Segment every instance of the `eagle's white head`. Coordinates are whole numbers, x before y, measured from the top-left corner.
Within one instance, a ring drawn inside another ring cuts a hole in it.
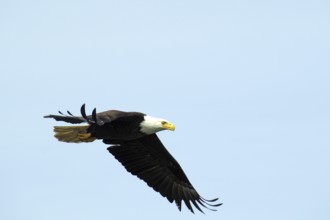
[[[140,123],[140,127],[141,127],[140,131],[146,134],[152,134],[162,130],[169,130],[174,131],[175,129],[175,125],[170,122],[164,119],[157,118],[146,115],[145,117],[144,115],[144,120]]]

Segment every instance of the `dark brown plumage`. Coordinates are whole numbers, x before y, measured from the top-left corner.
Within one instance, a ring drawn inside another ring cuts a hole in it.
[[[189,209],[189,210],[193,212],[192,203],[199,211],[203,212],[199,206],[200,205],[209,208],[206,206],[219,206],[222,204],[210,204],[218,199],[210,200],[204,199],[199,195],[190,182],[179,164],[166,149],[158,138],[156,134],[150,134],[152,135],[145,136],[136,140],[123,143],[109,147],[108,150],[126,168],[126,170],[135,175],[144,181],[151,187],[165,197],[172,203],[174,200],[177,206],[181,211],[181,202],[183,201]]]
[[[199,211],[203,212],[200,206],[215,211],[214,207],[222,205],[222,203],[215,203],[218,199],[207,200],[199,195],[192,185],[179,164],[166,149],[155,133],[158,131],[166,129],[170,130],[174,130],[174,125],[163,119],[154,118],[138,112],[125,112],[113,110],[99,113],[94,109],[92,115],[87,116],[85,112],[85,104],[81,108],[82,117],[73,116],[69,111],[67,116],[60,113],[62,115],[49,115],[44,117],[49,118],[53,118],[58,121],[63,121],[71,123],[88,123],[88,125],[82,126],[56,126],[54,129],[55,133],[55,137],[61,141],[78,143],[81,142],[90,142],[98,139],[102,139],[104,143],[112,145],[107,150],[125,167],[127,171],[141,179],[158,192],[170,202],[175,202],[180,211],[183,201],[189,210],[194,213],[193,207],[197,208]]]

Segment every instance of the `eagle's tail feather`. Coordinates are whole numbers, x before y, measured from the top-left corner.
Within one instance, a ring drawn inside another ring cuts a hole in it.
[[[91,135],[92,134],[87,132],[87,127],[88,129],[89,125],[85,125],[83,126],[54,126],[55,137],[60,141],[64,142],[73,143],[89,142],[93,142],[96,138]]]

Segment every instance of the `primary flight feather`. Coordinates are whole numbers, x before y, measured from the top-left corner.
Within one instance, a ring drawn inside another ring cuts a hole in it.
[[[157,118],[138,112],[127,112],[112,110],[99,113],[94,109],[91,115],[86,115],[85,105],[81,106],[81,117],[72,115],[68,110],[68,115],[64,115],[61,111],[59,115],[49,115],[44,117],[75,124],[82,123],[87,123],[87,125],[77,126],[54,126],[55,137],[60,141],[72,143],[91,142],[101,138],[105,144],[112,145],[106,149],[125,167],[127,171],[141,179],[158,192],[170,202],[175,202],[180,211],[182,202],[186,205],[189,210],[194,213],[193,206],[203,213],[203,211],[200,206],[215,211],[214,207],[222,205],[222,203],[215,203],[218,199],[207,200],[200,196],[192,185],[179,164],[174,158],[166,149],[155,133],[164,130],[169,130],[174,131],[175,127],[172,123],[164,119]]]

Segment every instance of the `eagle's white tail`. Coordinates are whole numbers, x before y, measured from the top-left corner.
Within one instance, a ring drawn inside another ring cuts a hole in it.
[[[90,135],[92,134],[87,132],[87,127],[88,129],[89,125],[85,125],[83,126],[54,126],[55,137],[60,141],[65,142],[72,143],[91,142],[95,140],[96,138]]]

